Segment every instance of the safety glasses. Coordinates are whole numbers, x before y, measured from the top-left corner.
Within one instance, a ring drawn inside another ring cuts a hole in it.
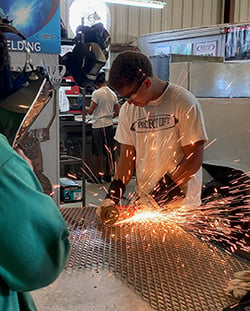
[[[139,82],[139,83],[133,90],[130,94],[124,97],[123,95],[123,99],[127,101],[132,100],[134,99],[136,94],[142,85],[143,83],[146,79],[144,79]]]

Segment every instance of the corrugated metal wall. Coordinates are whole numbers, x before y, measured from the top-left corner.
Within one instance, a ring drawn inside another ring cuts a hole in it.
[[[165,0],[167,4],[164,9],[160,10],[156,9],[140,8],[109,4],[111,16],[111,26],[112,42],[118,42],[127,43],[139,36],[144,34],[162,31],[166,30],[188,28],[198,26],[219,24],[223,22],[223,1],[219,0]]]
[[[127,43],[131,42],[141,35],[150,33],[176,29],[189,28],[198,26],[222,24],[223,23],[224,9],[224,0],[161,0],[166,2],[166,6],[163,10],[142,8],[121,5],[107,4],[110,10],[111,22],[111,27],[110,31],[113,43]],[[249,22],[250,20],[250,0],[235,0],[234,23]],[[68,7],[72,0],[61,0],[61,15],[65,24],[68,25],[67,14]],[[86,0],[83,0],[83,5]]]
[[[235,4],[234,21],[236,23],[249,22],[250,20],[250,0],[235,0]]]

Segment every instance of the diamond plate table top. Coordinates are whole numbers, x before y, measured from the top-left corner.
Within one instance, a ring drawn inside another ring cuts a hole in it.
[[[83,208],[61,208],[60,210],[67,223],[70,232],[71,250],[65,269],[76,272],[80,269],[106,268],[111,272],[125,281],[128,285],[133,287],[136,292],[156,310],[187,311],[215,311],[220,310],[236,301],[225,291],[229,281],[236,271],[250,269],[250,265],[248,261],[227,252],[201,240],[186,232],[177,225],[161,221],[154,223],[126,224],[110,227],[104,227],[95,219],[95,208],[91,207]]]

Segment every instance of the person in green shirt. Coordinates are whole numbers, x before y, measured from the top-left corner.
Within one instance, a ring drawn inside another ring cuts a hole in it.
[[[32,169],[32,165],[21,150],[14,150],[10,145],[7,138],[0,133],[0,248],[1,252],[0,257],[0,311],[33,311],[37,310],[34,302],[29,292],[46,286],[52,283],[58,276],[64,268],[69,253],[70,245],[68,237],[69,233],[65,222],[57,206],[51,197],[43,192],[42,188],[37,178]],[[6,81],[3,77],[4,72],[0,66],[0,81]],[[3,56],[2,52],[4,46],[0,44],[0,64]]]

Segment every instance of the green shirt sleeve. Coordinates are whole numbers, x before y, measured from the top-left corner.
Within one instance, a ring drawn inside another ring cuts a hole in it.
[[[4,137],[0,134],[0,247],[1,251],[0,262],[0,287],[1,285],[1,279],[11,290],[20,292],[33,290],[46,286],[55,280],[62,270],[66,262],[70,246],[68,238],[69,233],[63,218],[52,198],[42,192],[42,189],[35,175],[24,160],[8,145]]]

